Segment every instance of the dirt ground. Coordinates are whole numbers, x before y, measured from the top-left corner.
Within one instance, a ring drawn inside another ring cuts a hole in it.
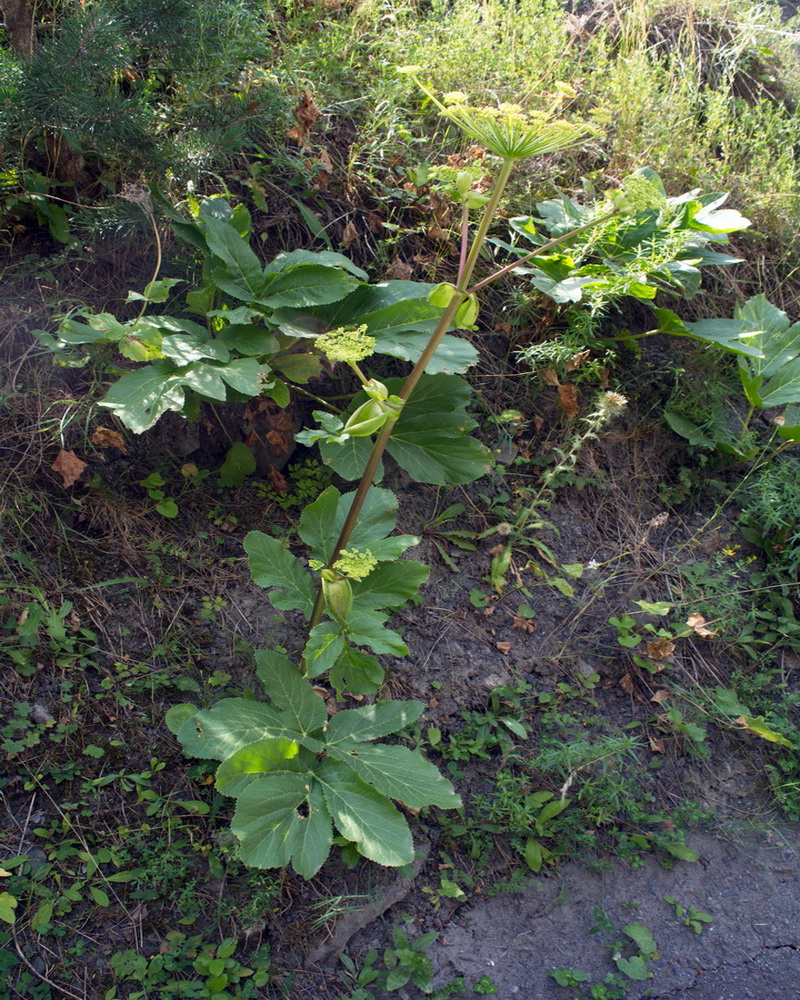
[[[467,988],[488,975],[500,997],[554,1000],[576,996],[547,974],[562,967],[587,973],[586,988],[616,970],[606,932],[593,933],[599,908],[617,929],[634,920],[651,930],[660,957],[647,963],[654,978],[627,984],[631,999],[786,1000],[800,996],[800,834],[768,800],[763,767],[771,748],[729,727],[709,726],[702,753],[662,722],[662,677],[635,670],[608,619],[681,595],[674,567],[740,544],[734,509],[719,512],[703,497],[667,507],[661,487],[674,487],[683,461],[682,444],[651,415],[674,384],[672,369],[692,362],[685,346],[655,345],[620,365],[621,389],[632,397],[628,412],[582,452],[573,480],[562,485],[533,542],[519,544],[502,595],[486,583],[497,535],[481,536],[503,519],[502,504],[539,481],[535,461],[570,432],[551,387],[517,383],[504,403],[522,410],[524,432],[511,436],[486,419],[479,432],[502,460],[492,477],[450,492],[413,484],[389,468],[389,482],[400,498],[400,529],[421,536],[409,555],[433,567],[422,605],[403,610],[394,621],[411,650],[407,658],[384,657],[388,695],[425,701],[424,729],[437,729],[444,744],[465,729],[465,713],[484,712],[497,687],[525,687],[515,713],[531,733],[473,758],[447,761],[433,743],[424,749],[455,781],[476,824],[505,760],[525,762],[549,739],[632,731],[643,736],[639,750],[620,764],[619,785],[635,778],[667,830],[670,815],[691,800],[697,818],[683,827],[696,863],[654,852],[619,858],[601,831],[585,830],[573,853],[534,876],[500,832],[480,863],[431,816],[412,820],[417,844],[425,854],[411,880],[364,863],[349,872],[335,856],[311,884],[284,874],[279,905],[247,924],[237,917],[234,879],[209,875],[200,855],[189,872],[206,916],[228,894],[235,908],[224,926],[248,951],[267,940],[292,1000],[347,995],[334,966],[340,950],[357,961],[371,948],[388,947],[391,928],[407,919],[412,933],[439,932],[431,951],[438,987],[463,974]],[[2,670],[6,705],[32,705],[33,718],[68,727],[65,742],[35,743],[6,755],[2,834],[6,854],[43,853],[33,829],[58,824],[64,802],[82,802],[84,781],[103,781],[110,766],[143,772],[154,757],[166,765],[152,783],[160,795],[193,801],[212,796],[162,722],[168,706],[197,697],[207,702],[254,685],[248,647],[301,647],[302,625],[291,613],[276,613],[249,577],[241,541],[249,529],[293,532],[300,508],[281,509],[263,476],[235,490],[181,488],[180,465],[187,460],[211,469],[225,445],[209,431],[201,441],[178,417],[129,444],[126,452],[84,446],[99,419],[95,413],[67,426],[61,440],[89,463],[79,482],[65,488],[52,469],[58,433],[84,387],[80,371],[56,379],[20,352],[14,378],[41,389],[25,397],[5,427],[3,458],[13,489],[5,491],[8,552],[37,562],[41,590],[52,603],[74,602],[69,634],[91,629],[95,650],[68,662],[42,647],[35,672],[19,677],[9,661]],[[64,920],[64,940],[87,956],[52,994],[98,1000],[110,985],[109,956],[134,942],[145,956],[156,955],[179,914],[168,890],[141,907],[124,898],[107,912],[85,908]],[[678,687],[727,685],[738,664],[729,645],[696,636],[681,640],[664,673]],[[82,832],[114,842],[122,815],[128,828],[149,831],[148,801],[109,783],[90,801]],[[26,928],[13,942],[36,975],[62,983],[61,945]],[[157,516],[141,480],[160,468],[179,495],[180,516],[171,522]],[[587,564],[568,597],[530,566],[543,561],[535,542],[544,543],[560,565]],[[331,895],[370,897],[368,905],[311,931],[310,907]],[[498,410],[502,352],[489,344],[475,383],[489,410]],[[474,880],[462,898],[432,899],[441,877],[454,869]],[[665,895],[712,916],[699,935],[677,918]],[[219,820],[199,817],[190,833],[211,847],[219,842]],[[463,551],[446,537],[453,527],[473,533],[476,551]],[[452,522],[437,525],[435,517],[451,503],[464,506]],[[117,741],[103,762],[82,755],[89,746],[108,746]],[[560,731],[546,728],[558,706],[569,720]],[[8,610],[17,623],[25,602],[18,596]],[[15,984],[2,997],[26,996]],[[391,995],[419,996],[407,987]]]

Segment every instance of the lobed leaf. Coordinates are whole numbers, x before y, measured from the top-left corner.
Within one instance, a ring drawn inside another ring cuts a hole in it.
[[[406,821],[387,798],[360,778],[344,763],[327,758],[320,767],[318,775],[328,809],[339,832],[348,840],[356,844],[360,854],[380,864],[395,867],[411,863],[414,856],[412,837]]]
[[[259,650],[254,653],[257,666],[256,673],[265,690],[272,701],[299,734],[306,735],[321,729],[327,718],[327,711],[325,703],[299,671],[285,655],[271,650]]]
[[[261,868],[285,867],[291,861],[296,872],[305,878],[311,878],[317,872],[327,858],[332,841],[331,818],[319,788],[313,784],[309,785],[307,775],[275,774],[254,781],[245,788],[239,798],[231,829],[240,841],[240,858],[246,864]]]
[[[272,588],[268,595],[271,605],[282,610],[302,610],[307,619],[310,615],[316,598],[315,588],[311,577],[277,539],[257,531],[250,531],[244,539],[244,549],[248,553],[250,571],[255,583],[261,587]]]
[[[224,761],[243,747],[263,739],[287,738],[291,739],[297,736],[278,709],[260,702],[241,698],[230,698],[222,700],[209,709],[198,712],[183,723],[177,734],[185,753],[190,756]]]
[[[350,745],[343,741],[329,748],[332,756],[348,765],[362,779],[390,798],[400,801],[410,808],[420,808],[431,804],[444,808],[460,808],[462,799],[454,792],[452,784],[443,777],[434,765],[406,747],[389,745],[372,745],[368,743],[354,743]]]

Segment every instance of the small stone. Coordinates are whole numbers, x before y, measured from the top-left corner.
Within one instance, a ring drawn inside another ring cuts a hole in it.
[[[33,721],[39,724],[45,724],[56,721],[54,717],[45,706],[37,702],[31,705],[30,716]]]

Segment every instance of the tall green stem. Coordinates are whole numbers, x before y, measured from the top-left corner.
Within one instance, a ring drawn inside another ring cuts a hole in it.
[[[461,303],[501,197],[514,165],[514,160],[504,160],[483,214],[469,253],[459,275],[458,288],[462,294],[454,295],[442,314],[428,343],[411,371],[398,395],[404,401],[408,400],[447,331]],[[377,436],[338,539],[328,563],[329,568],[333,566],[347,543],[366,499],[394,426],[394,420],[386,423]],[[324,596],[320,588],[307,627],[308,634],[320,620],[324,604]]]
[[[443,312],[429,341],[404,383],[398,395],[404,402],[409,399],[466,296],[553,246],[611,218],[616,212],[601,217],[536,249],[521,259],[499,270],[470,289],[469,283],[486,239],[490,226],[515,163],[515,159],[504,159],[466,259],[460,269],[457,285],[458,291]],[[375,441],[343,526],[327,566],[331,569],[347,544],[367,496],[394,427],[394,420],[383,426]],[[324,606],[324,596],[320,588],[307,627],[307,634],[319,623]],[[302,668],[306,673],[304,661]]]
[[[485,241],[488,231],[513,168],[516,161],[512,159],[504,159],[483,214],[458,284],[459,290],[466,291],[472,274]]]

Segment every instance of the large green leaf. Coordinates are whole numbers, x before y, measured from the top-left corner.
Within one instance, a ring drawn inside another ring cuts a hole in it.
[[[263,293],[258,300],[273,309],[286,308],[303,308],[335,302],[345,297],[361,284],[356,278],[336,268],[310,264],[305,264],[293,267],[272,277]]]
[[[307,879],[314,876],[327,858],[332,841],[332,823],[322,789],[315,781],[310,787],[306,804],[307,815],[302,816],[297,828],[297,840],[293,854],[292,867],[302,877]]]
[[[420,586],[427,580],[430,570],[425,564],[410,559],[381,563],[363,581],[354,581],[352,585],[355,605],[361,608],[375,609],[399,606],[416,596]]]
[[[464,422],[456,414],[430,413],[406,419],[404,414],[399,418],[388,445],[388,451],[401,467],[416,481],[440,485],[469,483],[491,471],[493,463],[490,451],[478,441],[464,432]]]
[[[785,313],[767,301],[763,294],[751,298],[737,313],[736,317],[752,345],[757,348],[762,356],[756,359],[740,358],[740,372],[745,393],[752,404],[761,407],[773,407],[800,402],[800,323],[792,325]]]
[[[395,560],[408,548],[418,543],[416,536],[400,535],[387,537],[394,528],[396,522],[398,503],[396,496],[390,491],[374,487],[368,494],[347,545],[348,549],[369,550],[377,560]],[[330,487],[305,509],[301,518],[299,529],[300,537],[311,547],[311,557],[325,563],[329,561],[355,496],[354,492],[341,495],[336,488]]]
[[[228,348],[248,357],[259,357],[272,354],[278,350],[278,343],[277,338],[263,327],[250,323],[232,323],[218,333],[217,340],[225,344]]]
[[[316,591],[312,579],[289,552],[284,548],[278,540],[258,531],[251,531],[245,536],[244,547],[249,557],[249,565],[254,582],[261,587],[272,588],[267,596],[274,607],[284,610],[300,609],[306,617],[310,616],[316,597]]]
[[[720,318],[685,323],[672,310],[661,308],[655,310],[658,321],[658,332],[679,336],[686,336],[715,345],[738,354],[748,355],[752,357],[761,357],[761,350],[750,343],[750,339],[744,331],[740,321]]]
[[[318,777],[323,789],[327,806],[337,828],[344,837],[356,844],[360,854],[382,865],[401,866],[412,862],[414,855],[412,837],[406,821],[387,798],[361,779],[344,763],[328,759],[320,767]]]
[[[780,437],[785,440],[800,441],[800,406],[794,405],[790,405],[784,412],[783,417],[785,422],[783,426],[779,426],[778,431]]]
[[[440,485],[448,483],[459,484],[470,482],[488,472],[492,464],[490,452],[468,433],[476,423],[465,411],[472,391],[464,380],[455,375],[437,374],[423,376],[410,400],[405,404],[392,432],[387,449],[400,466],[416,480]],[[363,467],[371,447],[370,439],[360,438],[343,446],[324,444],[320,446],[324,461],[344,478],[355,478]],[[403,379],[388,379],[386,383],[389,393],[398,393],[403,383]],[[363,392],[356,395],[347,412],[352,411],[367,399]]]
[[[690,211],[689,228],[715,234],[725,234],[745,229],[751,225],[750,221],[736,210],[719,208],[729,199],[729,194],[710,194],[701,197],[698,201],[701,206],[698,211]]]
[[[211,252],[225,264],[232,279],[245,288],[251,300],[258,299],[263,290],[265,281],[260,262],[249,246],[248,242],[228,223],[210,216],[205,216],[202,225],[207,244]]]
[[[113,385],[98,405],[110,409],[125,425],[136,433],[142,433],[154,425],[164,411],[171,409],[180,410],[185,402],[184,379],[175,375],[175,370],[168,361],[153,363],[125,374]]]
[[[333,667],[342,653],[345,644],[342,626],[336,622],[326,621],[317,625],[312,629],[303,654],[308,676],[313,677],[317,676]]]
[[[329,487],[314,501],[305,507],[301,516],[298,531],[301,539],[309,546],[311,558],[327,564],[333,552],[338,536],[337,526],[335,521],[341,494],[335,487]]]
[[[369,276],[348,258],[340,253],[329,251],[310,251],[302,249],[279,254],[272,262],[265,267],[265,273],[269,274],[276,273],[301,264],[310,264],[323,265],[333,268],[340,268],[348,271],[363,282],[368,282]]]
[[[347,636],[354,644],[361,646],[369,646],[376,654],[390,654],[396,656],[403,656],[408,655],[408,648],[398,633],[384,627],[384,623],[388,616],[378,611],[360,608],[355,603],[348,617],[346,630]]]
[[[300,757],[300,746],[296,741],[284,738],[262,740],[246,745],[222,762],[216,773],[215,785],[219,792],[230,797],[238,797],[247,785],[268,773],[306,771],[314,758],[307,753]]]
[[[233,832],[240,841],[240,858],[244,863],[260,868],[285,867],[291,860],[296,871],[305,878],[313,877],[327,858],[332,840],[331,820],[319,790],[309,786],[307,775],[275,774],[254,781],[245,788],[238,800],[237,807],[231,826]]]
[[[232,389],[248,398],[256,397],[262,392],[264,373],[270,371],[253,358],[238,358],[219,368],[219,373],[221,377]]]
[[[223,362],[228,362],[230,355],[225,345],[215,340],[200,340],[188,333],[177,333],[162,337],[161,350],[163,355],[172,359],[178,367],[192,362],[207,359]]]
[[[800,322],[791,326],[787,315],[768,301],[764,295],[760,294],[748,300],[742,308],[737,310],[736,319],[742,324],[743,336],[747,337],[750,344],[758,349],[763,356],[761,360],[749,363],[751,371],[759,374],[764,378],[768,378],[775,374],[780,368],[800,354]]]
[[[336,327],[366,324],[368,334],[376,339],[376,351],[413,362],[418,359],[437,323],[442,310],[426,301],[431,285],[408,281],[390,281],[375,285],[363,286],[335,304],[302,311],[283,309],[276,312],[273,318],[287,334],[297,337],[308,337]],[[462,371],[477,362],[477,351],[467,340],[447,335],[426,368],[427,373]]]
[[[466,338],[445,334],[425,370],[427,374],[449,373],[462,373],[478,363],[478,351]],[[411,331],[407,331],[396,334],[392,333],[391,337],[376,337],[376,352],[384,354],[412,363],[418,361],[430,338],[430,334]]]
[[[287,721],[289,720],[298,733],[305,735],[321,729],[327,717],[327,711],[324,701],[313,689],[307,680],[303,678],[295,665],[283,654],[269,650],[257,650],[255,654],[258,677],[275,706],[282,711]]]
[[[331,747],[330,752],[336,759],[346,762],[358,776],[392,799],[400,801],[410,808],[419,808],[429,805],[434,805],[444,808],[460,808],[461,802],[460,797],[456,795],[450,782],[445,779],[434,765],[406,747],[355,743],[349,747],[344,743],[340,743],[335,747]]]
[[[286,724],[281,712],[269,705],[243,698],[228,698],[220,701],[210,709],[201,711],[186,720],[179,730],[178,737],[187,755],[210,759],[225,760],[243,747],[263,739],[287,738],[292,739],[297,735]]]
[[[89,343],[117,343],[131,334],[131,328],[126,324],[122,323],[112,314],[101,313],[97,314],[81,314],[87,321],[86,325],[71,318],[64,320],[59,327],[58,337],[66,343],[77,345]]]
[[[341,699],[342,692],[347,692],[352,695],[371,694],[378,690],[384,679],[385,673],[376,657],[356,648],[345,641],[341,652],[329,674],[329,681],[337,693],[337,697]]]
[[[796,359],[783,366],[763,387],[759,388],[759,394],[762,406],[766,408],[771,407],[783,406],[788,404],[800,402],[800,359]]]
[[[348,481],[354,481],[360,478],[368,460],[373,443],[372,438],[368,437],[358,437],[349,439],[340,445],[323,442],[319,444],[320,453],[324,463],[332,467],[341,478]],[[384,473],[383,461],[375,472],[373,482],[378,483],[382,481]],[[356,395],[363,402],[366,398],[362,392]]]
[[[196,362],[178,369],[175,373],[175,378],[179,378],[186,385],[202,396],[215,401],[224,401],[227,395],[224,381],[221,377],[221,367],[201,362]]]
[[[335,714],[329,722],[327,732],[327,743],[333,744],[346,739],[359,741],[371,740],[397,732],[416,721],[424,711],[425,705],[418,701],[381,701],[356,709],[349,709]]]
[[[382,540],[394,530],[397,518],[399,502],[395,494],[389,490],[375,487],[370,490],[359,514],[348,544],[349,548],[365,549]],[[337,506],[332,525],[337,538],[356,495],[354,491],[341,496]]]

